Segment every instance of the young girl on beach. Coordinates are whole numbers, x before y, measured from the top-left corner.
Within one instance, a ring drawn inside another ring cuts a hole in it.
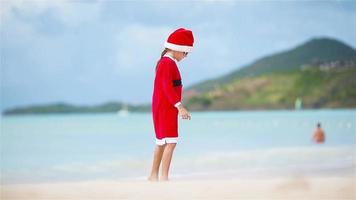
[[[162,172],[159,180],[163,181],[167,181],[171,161],[174,149],[178,140],[178,114],[184,119],[190,119],[190,114],[183,106],[181,102],[182,90],[182,85],[181,78],[177,63],[186,57],[193,48],[194,39],[192,31],[182,28],[180,28],[170,34],[164,45],[165,48],[161,55],[161,57],[156,66],[156,73],[154,83],[154,88],[152,100],[152,110],[154,127],[156,138],[156,144],[151,173],[148,179],[151,181],[158,181],[158,177],[160,165],[162,161]]]

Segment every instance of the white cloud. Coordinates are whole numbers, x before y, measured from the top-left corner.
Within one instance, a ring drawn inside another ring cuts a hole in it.
[[[79,2],[67,0],[45,1],[47,0],[39,1],[11,0],[1,1],[0,15],[1,19],[1,24],[12,20],[14,10],[18,10],[21,14],[31,19],[35,18],[47,11],[51,11],[58,20],[65,25],[69,27],[73,27],[88,21],[95,20],[100,16],[100,12],[102,8],[102,1],[90,2],[91,3],[83,2]]]
[[[129,71],[134,73],[141,70],[142,67],[147,66],[153,66],[155,61],[159,58],[160,53],[163,49],[163,44],[172,29],[168,27],[160,27],[146,26],[139,24],[131,24],[127,26],[122,28],[121,28],[115,39],[115,43],[117,46],[117,64],[115,67],[115,72],[120,73],[123,71]]]

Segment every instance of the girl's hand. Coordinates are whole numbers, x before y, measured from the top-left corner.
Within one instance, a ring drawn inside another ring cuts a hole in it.
[[[182,119],[186,119],[190,120],[191,118],[191,117],[188,111],[181,105],[178,106],[178,112],[180,113],[178,113],[181,117]]]

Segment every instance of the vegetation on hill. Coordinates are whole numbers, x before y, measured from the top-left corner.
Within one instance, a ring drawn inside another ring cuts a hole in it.
[[[195,93],[191,95],[187,94],[185,101],[188,107],[192,110],[229,110],[252,109],[294,109],[294,105],[297,98],[302,100],[304,108],[352,108],[356,107],[356,78],[356,67],[337,69],[331,69],[326,72],[316,67],[289,73],[282,73],[268,74],[257,76],[240,78],[228,83],[222,84],[211,90],[201,93]]]

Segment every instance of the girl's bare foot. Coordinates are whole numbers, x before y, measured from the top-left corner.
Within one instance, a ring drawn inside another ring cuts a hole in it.
[[[160,179],[160,181],[164,182],[169,181],[168,177],[163,177],[163,175]]]
[[[158,176],[150,176],[149,178],[148,176],[148,181],[155,182],[159,181],[158,180]]]

